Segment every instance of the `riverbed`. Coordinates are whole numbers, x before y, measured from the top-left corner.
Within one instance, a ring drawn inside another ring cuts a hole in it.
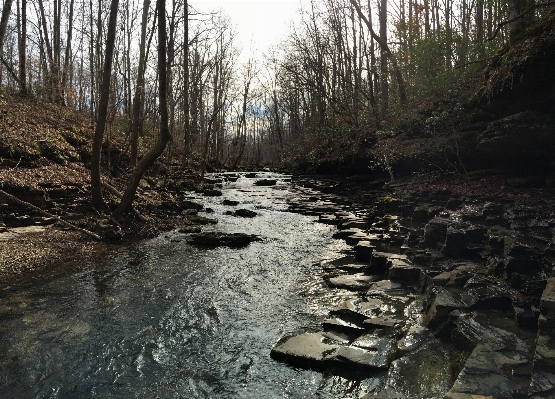
[[[270,175],[278,182],[274,187],[255,186],[252,179],[241,177],[235,182],[223,182],[223,197],[200,197],[192,193],[188,196],[214,211],[202,215],[218,219],[219,223],[203,229],[232,233],[258,234],[263,240],[241,249],[220,248],[210,249],[197,248],[187,243],[187,234],[174,231],[148,241],[116,247],[89,264],[64,266],[53,272],[25,275],[0,288],[0,398],[336,398],[361,396],[377,381],[373,378],[356,381],[325,373],[291,367],[270,358],[270,349],[283,335],[319,329],[330,308],[354,294],[347,291],[328,289],[322,277],[321,261],[339,258],[346,247],[345,241],[331,238],[335,227],[316,223],[317,217],[288,212],[288,202],[298,194],[284,175]],[[222,204],[223,199],[238,201],[238,206],[258,213],[254,218],[242,218],[229,214],[234,208]]]

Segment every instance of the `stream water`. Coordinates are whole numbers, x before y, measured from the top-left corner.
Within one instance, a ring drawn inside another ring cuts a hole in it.
[[[331,238],[334,227],[316,223],[314,217],[287,212],[287,201],[296,194],[287,182],[279,180],[275,187],[254,187],[252,179],[240,178],[236,183],[225,183],[223,197],[201,198],[205,205],[215,210],[206,216],[220,219],[216,226],[204,228],[227,232],[240,232],[259,235],[264,239],[241,249],[198,249],[187,243],[185,234],[172,232],[139,244],[117,247],[90,264],[32,276],[25,276],[0,286],[0,398],[333,398],[358,397],[374,380],[352,381],[323,373],[295,368],[272,360],[269,355],[272,347],[283,334],[319,329],[330,308],[352,294],[341,291],[330,291],[323,282],[320,261],[337,258],[345,246],[343,241]],[[259,216],[247,219],[224,214],[232,208],[221,205],[223,198],[240,201],[239,207],[255,210]]]

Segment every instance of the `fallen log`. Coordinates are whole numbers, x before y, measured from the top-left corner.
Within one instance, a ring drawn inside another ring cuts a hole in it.
[[[0,195],[5,197],[8,199],[21,205],[36,211],[56,220],[65,226],[70,228],[81,232],[90,236],[99,241],[102,241],[101,237],[97,234],[88,230],[79,227],[64,220],[57,216],[45,211],[34,205],[27,202],[23,201],[16,197],[0,189]]]

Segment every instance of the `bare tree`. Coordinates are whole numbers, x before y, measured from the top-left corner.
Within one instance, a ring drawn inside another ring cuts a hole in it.
[[[101,168],[101,154],[108,109],[108,105],[110,98],[110,83],[112,71],[112,66],[116,35],[116,27],[118,6],[119,0],[112,0],[111,3],[109,21],[107,33],[106,48],[104,63],[100,100],[98,110],[98,115],[93,143],[91,158],[91,197],[93,207],[99,211],[104,210],[104,203],[102,195]]]
[[[124,219],[122,218],[131,211],[133,202],[137,188],[142,177],[149,167],[151,167],[163,152],[171,137],[170,133],[167,100],[168,95],[167,90],[168,83],[167,78],[166,47],[167,36],[166,29],[166,13],[165,0],[157,0],[156,5],[158,20],[158,58],[159,90],[160,132],[156,142],[152,149],[138,162],[129,179],[127,187],[120,202],[113,216],[118,220]]]

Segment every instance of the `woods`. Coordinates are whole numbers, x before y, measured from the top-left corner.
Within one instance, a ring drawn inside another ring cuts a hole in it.
[[[130,188],[117,212],[121,217],[129,208],[140,177],[161,155],[167,161],[185,164],[201,173],[223,167],[236,169],[245,166],[308,167],[322,163],[337,164],[367,154],[381,134],[402,119],[440,99],[468,90],[473,80],[497,50],[516,40],[546,8],[529,1],[433,0],[392,2],[385,0],[330,0],[303,2],[299,19],[293,23],[287,37],[277,38],[275,46],[262,58],[247,54],[237,41],[235,23],[223,15],[185,0],[152,4],[149,0],[125,2],[95,0],[3,1],[0,25],[0,81],[3,87],[88,114],[96,131],[90,164],[93,207],[102,210],[102,174],[117,173],[110,165],[112,140],[123,143],[123,172]]]

